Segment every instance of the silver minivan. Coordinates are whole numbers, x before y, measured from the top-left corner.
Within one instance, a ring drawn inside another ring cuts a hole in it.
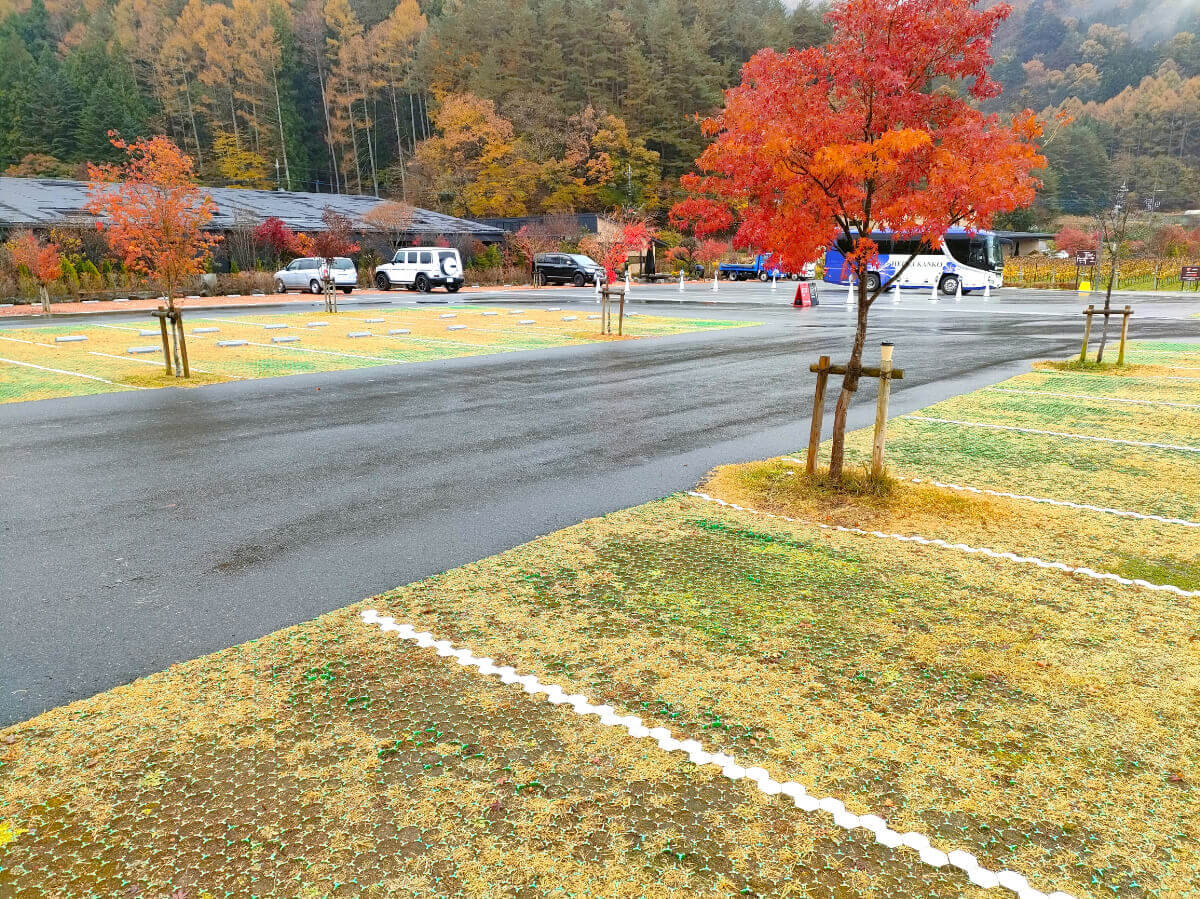
[[[318,257],[303,257],[292,261],[289,265],[275,273],[274,278],[275,293],[285,293],[290,290],[304,290],[314,294],[322,293],[322,278],[325,266],[325,259]],[[334,257],[331,273],[334,286],[348,295],[357,286],[358,276],[356,268],[352,260],[347,257]]]

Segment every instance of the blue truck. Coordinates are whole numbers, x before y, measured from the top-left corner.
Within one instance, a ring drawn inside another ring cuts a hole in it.
[[[767,266],[771,254],[764,253],[756,256],[752,263],[721,263],[718,267],[718,277],[728,280],[738,281],[755,279],[765,282],[775,279],[783,280],[787,279],[798,280],[802,278],[812,278],[815,274],[815,266],[811,263],[805,266],[803,271],[794,273],[783,271],[776,266]]]

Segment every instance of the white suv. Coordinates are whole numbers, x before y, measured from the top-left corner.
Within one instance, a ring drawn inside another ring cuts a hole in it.
[[[374,282],[377,288],[385,291],[395,286],[400,286],[428,293],[434,286],[444,286],[449,293],[457,292],[464,284],[463,267],[458,250],[444,247],[412,247],[398,250],[390,263],[382,264],[376,268]]]

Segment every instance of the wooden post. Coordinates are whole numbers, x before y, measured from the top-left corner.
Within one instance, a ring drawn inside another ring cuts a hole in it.
[[[1080,357],[1079,360],[1081,363],[1086,362],[1092,319],[1094,312],[1094,304],[1090,304],[1084,312],[1085,318],[1085,326]]]
[[[890,341],[881,343],[880,383],[878,393],[872,456],[872,476],[881,476],[884,470],[884,448],[886,437],[887,415],[892,365],[893,345]]]
[[[160,323],[161,334],[164,356],[166,374],[169,375],[173,374],[173,369],[166,321],[167,313],[165,307],[159,306],[155,314]]]
[[[830,356],[820,356],[817,371],[817,377],[811,421],[810,435],[806,463],[806,471],[809,475],[815,473],[817,453],[820,441],[826,389],[830,366]]]
[[[190,377],[190,371],[187,353],[186,342],[181,310],[176,309],[174,316],[177,338],[181,354],[181,359],[183,370],[183,376],[186,378]]]
[[[623,318],[624,314],[625,292],[621,292],[619,299],[618,333],[618,336],[623,336]]]
[[[1129,321],[1132,311],[1130,305],[1124,305],[1123,318],[1120,337],[1119,350],[1117,365],[1120,366],[1124,364],[1124,359],[1128,329]]]

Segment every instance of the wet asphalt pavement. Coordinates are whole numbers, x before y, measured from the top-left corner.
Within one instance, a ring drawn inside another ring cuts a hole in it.
[[[0,406],[0,726],[189,659],[299,622],[383,590],[498,552],[578,521],[691,487],[714,465],[793,452],[805,443],[813,378],[807,366],[823,353],[841,361],[848,351],[854,320],[841,291],[827,288],[817,309],[792,309],[790,285],[733,284],[714,295],[707,286],[633,287],[638,313],[762,321],[756,328],[213,385],[193,390],[137,391]],[[894,415],[1019,373],[1032,360],[1078,352],[1081,302],[1074,294],[1005,291],[986,304],[978,297],[930,303],[924,294],[882,301],[872,313],[868,359],[882,340],[892,340],[906,377],[893,388]],[[1200,338],[1200,300],[1119,298],[1136,306],[1131,336]],[[460,295],[461,302],[592,304],[589,290]],[[870,423],[876,391],[864,386],[852,411],[852,427]],[[415,302],[412,293],[386,295],[392,305]]]

